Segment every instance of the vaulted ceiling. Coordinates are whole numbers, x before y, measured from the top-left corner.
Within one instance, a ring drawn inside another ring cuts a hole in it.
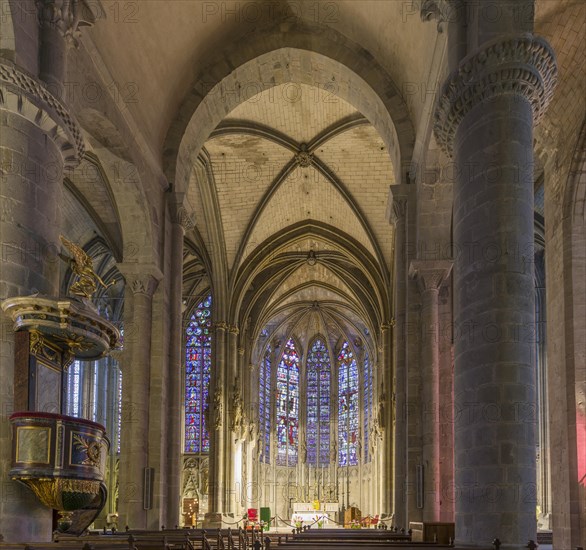
[[[206,141],[188,192],[189,202],[195,206],[196,229],[216,268],[223,265],[229,270],[233,297],[241,322],[252,318],[256,337],[267,327],[280,338],[294,335],[304,343],[320,330],[333,344],[342,337],[356,341],[363,337],[374,347],[369,335],[375,332],[385,314],[388,300],[387,292],[392,254],[392,233],[386,214],[389,186],[394,183],[394,169],[386,146],[371,123],[350,104],[330,91],[305,84],[292,82],[273,87],[256,94],[229,113]]]

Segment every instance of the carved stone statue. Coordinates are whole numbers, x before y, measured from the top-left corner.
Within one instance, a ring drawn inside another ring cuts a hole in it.
[[[214,430],[219,430],[222,426],[223,407],[222,400],[222,389],[220,384],[217,384],[214,392],[213,399],[213,421],[212,425]]]
[[[231,430],[236,433],[239,434],[241,431],[243,423],[243,409],[244,411],[243,401],[241,397],[239,379],[237,378],[234,384],[232,394],[232,423]]]
[[[301,442],[299,455],[302,463],[306,463],[307,461],[307,446],[306,441],[305,439],[301,441]]]
[[[335,441],[333,441],[330,450],[330,462],[334,464],[336,463],[337,459],[337,445]]]
[[[381,388],[379,396],[378,407],[378,412],[377,417],[378,423],[381,429],[383,429],[386,427],[385,418],[385,406],[387,398],[386,394],[384,390],[384,386],[385,385],[381,384]]]

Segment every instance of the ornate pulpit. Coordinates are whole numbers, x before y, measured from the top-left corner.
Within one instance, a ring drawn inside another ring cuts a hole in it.
[[[64,415],[62,397],[66,370],[75,359],[88,360],[100,359],[119,346],[120,334],[116,327],[100,316],[90,299],[96,288],[96,281],[103,283],[93,272],[90,258],[74,244],[62,239],[74,256],[71,269],[78,278],[69,290],[75,296],[58,298],[37,295],[8,298],[0,306],[13,319],[15,334],[14,414],[10,417],[13,431],[12,446],[12,467],[8,475],[31,489],[42,504],[59,512],[58,529],[71,534],[81,534],[93,521],[105,504],[107,495],[104,479],[109,443],[104,427],[92,421]]]

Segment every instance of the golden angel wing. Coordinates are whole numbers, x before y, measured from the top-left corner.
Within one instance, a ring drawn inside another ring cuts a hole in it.
[[[94,266],[90,256],[80,247],[67,239],[62,235],[60,235],[60,239],[62,243],[69,251],[72,255],[74,261],[76,265],[80,270],[84,268],[90,267]]]

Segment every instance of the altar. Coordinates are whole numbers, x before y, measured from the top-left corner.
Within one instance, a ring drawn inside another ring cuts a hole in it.
[[[337,517],[339,510],[339,506],[338,502],[322,502],[317,500],[312,502],[299,502],[293,503],[292,523],[294,524],[298,521],[302,521],[304,526],[313,524],[317,518],[322,518],[324,527],[334,527],[336,521],[339,521]]]

